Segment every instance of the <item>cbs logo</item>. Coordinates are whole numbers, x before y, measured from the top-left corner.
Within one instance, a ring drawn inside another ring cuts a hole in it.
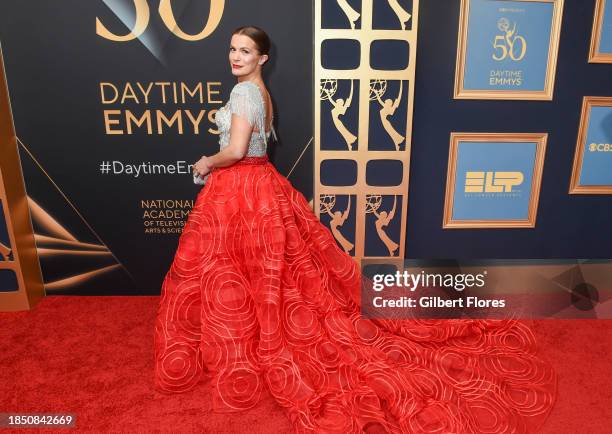
[[[524,176],[522,172],[513,172],[498,171],[494,172],[466,172],[465,191],[467,193],[500,193],[504,192],[509,193],[513,191],[513,187],[521,185],[524,180]]]
[[[598,143],[600,144],[594,143],[590,143],[589,148],[590,152],[612,152],[612,144],[608,143]]]
[[[225,0],[210,0],[210,12],[206,23],[202,31],[194,35],[185,33],[177,24],[172,8],[171,0],[160,0],[158,12],[165,25],[171,33],[184,40],[189,41],[198,41],[203,39],[210,35],[218,26],[224,11]],[[146,30],[149,23],[150,15],[150,9],[147,0],[133,0],[136,12],[136,18],[134,26],[128,34],[124,35],[115,35],[106,28],[99,18],[96,18],[96,34],[106,39],[117,42],[125,42],[133,40],[143,34]]]

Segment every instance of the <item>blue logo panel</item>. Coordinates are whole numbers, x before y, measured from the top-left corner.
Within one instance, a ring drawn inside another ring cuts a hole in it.
[[[596,107],[591,109],[585,147],[582,151],[583,155],[580,179],[579,183],[584,186],[589,186],[612,185],[612,107]]]
[[[608,0],[605,5],[603,19],[600,43],[600,52],[605,53],[612,53],[612,2]]]
[[[479,142],[462,142],[458,145],[453,209],[452,214],[454,220],[520,220],[527,219],[532,189],[532,181],[536,156],[537,144],[533,142],[516,143],[494,142],[485,143]]]
[[[541,91],[545,89],[546,76],[554,7],[554,3],[540,2],[471,0],[470,5],[464,85],[465,90],[496,90]]]

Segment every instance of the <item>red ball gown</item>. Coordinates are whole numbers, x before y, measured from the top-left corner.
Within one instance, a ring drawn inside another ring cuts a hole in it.
[[[265,388],[285,410],[297,433],[359,433],[365,431],[404,433],[535,433],[552,407],[556,393],[556,378],[551,367],[536,356],[534,335],[524,324],[510,320],[441,320],[381,321],[361,319],[359,307],[360,270],[355,261],[338,247],[331,233],[315,216],[304,197],[266,160],[265,108],[261,91],[253,82],[242,81],[233,88],[228,104],[219,110],[215,120],[221,132],[220,147],[228,145],[231,114],[243,116],[260,130],[253,135],[246,158],[229,167],[215,169],[198,195],[183,232],[170,270],[164,279],[155,330],[155,389],[170,393],[188,391],[206,378],[216,411],[234,412],[256,406]]]

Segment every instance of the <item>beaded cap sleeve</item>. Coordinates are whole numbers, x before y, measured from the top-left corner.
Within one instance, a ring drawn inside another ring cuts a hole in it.
[[[260,131],[264,129],[263,124],[263,120],[265,116],[263,104],[260,93],[256,85],[248,81],[244,81],[234,86],[230,95],[229,104],[230,112],[246,119],[252,126],[257,127]]]
[[[231,92],[228,103],[219,110],[216,115],[215,121],[219,128],[220,134],[220,150],[229,144],[229,136],[232,114],[235,114],[247,120],[254,128],[260,130],[252,133],[246,156],[265,156],[267,147],[267,140],[270,133],[266,134],[265,129],[265,104],[261,92],[256,84],[250,81],[243,81],[235,85]]]

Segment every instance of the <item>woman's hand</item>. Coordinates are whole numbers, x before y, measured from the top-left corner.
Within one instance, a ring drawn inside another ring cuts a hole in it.
[[[202,177],[206,176],[210,172],[212,168],[211,165],[208,160],[208,157],[202,155],[201,159],[196,162],[193,166],[193,172],[198,174]]]

